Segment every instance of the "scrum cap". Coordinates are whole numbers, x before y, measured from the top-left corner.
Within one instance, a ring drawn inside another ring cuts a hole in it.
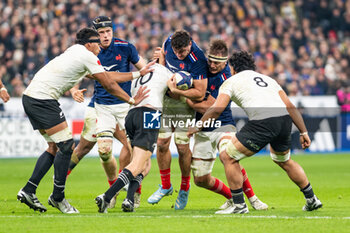
[[[99,16],[95,18],[92,23],[94,28],[96,29],[94,30],[99,30],[97,29],[105,27],[109,27],[113,28],[112,23],[112,21],[110,17],[104,16]]]

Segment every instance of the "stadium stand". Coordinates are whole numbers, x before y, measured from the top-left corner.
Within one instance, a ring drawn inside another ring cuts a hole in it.
[[[133,1],[123,0],[118,1],[104,0],[56,0],[52,1],[44,0],[0,0],[0,75],[11,96],[20,96],[38,69],[51,59],[62,52],[74,42],[76,30],[89,25],[89,21],[99,15],[107,15],[112,16],[114,29],[119,38],[124,38],[135,44],[141,56],[150,60],[154,48],[161,45],[165,38],[178,28],[184,28],[190,32],[194,40],[198,42],[200,47],[207,50],[211,38],[223,38],[228,44],[230,49],[240,49],[252,51],[257,61],[258,71],[276,78],[289,96],[308,95],[334,95],[339,88],[347,84],[347,77],[350,73],[350,0],[322,0],[296,1],[260,0],[251,1],[235,0],[226,1],[218,0],[178,0],[174,1],[144,0]],[[81,86],[88,89],[88,96],[92,94],[94,84],[86,79]]]

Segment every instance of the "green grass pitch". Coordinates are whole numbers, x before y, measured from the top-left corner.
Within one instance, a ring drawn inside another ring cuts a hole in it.
[[[281,169],[270,160],[269,156],[257,156],[241,161],[245,167],[256,194],[260,199],[269,205],[269,211],[255,211],[249,205],[250,213],[242,215],[217,216],[213,214],[225,200],[222,196],[198,187],[191,180],[191,188],[188,205],[185,210],[175,211],[173,207],[178,193],[174,192],[172,196],[166,197],[157,205],[151,205],[147,203],[147,199],[158,187],[160,180],[156,159],[152,159],[152,168],[150,174],[143,180],[141,207],[132,213],[123,213],[120,207],[126,193],[122,192],[118,198],[116,208],[111,210],[106,214],[98,213],[94,198],[105,191],[109,187],[105,175],[98,158],[86,158],[77,166],[68,179],[66,189],[66,198],[82,213],[72,216],[64,215],[47,204],[47,199],[51,192],[53,185],[52,181],[53,171],[52,167],[41,183],[37,191],[38,198],[49,210],[45,213],[35,212],[16,200],[16,195],[20,188],[24,186],[34,167],[36,159],[0,159],[0,232],[63,232],[67,233],[78,232],[206,232],[335,232],[350,232],[350,154],[310,154],[291,156],[294,160],[301,164],[306,172],[316,194],[324,205],[322,209],[312,212],[303,212],[301,209],[305,202],[302,194]],[[180,188],[180,178],[178,160],[173,158],[171,180],[176,191]],[[226,182],[223,166],[217,159],[212,174]]]

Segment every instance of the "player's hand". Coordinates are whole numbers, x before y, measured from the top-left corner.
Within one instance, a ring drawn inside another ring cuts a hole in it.
[[[189,138],[190,138],[196,133],[200,131],[197,127],[191,127],[188,129],[187,136]]]
[[[310,147],[311,143],[311,141],[308,135],[309,134],[304,134],[306,135],[300,135],[300,142],[303,150],[304,149],[308,149],[306,148]]]
[[[156,47],[153,53],[153,58],[151,59],[155,60],[159,59],[163,54],[162,53],[162,48],[160,47]]]
[[[148,95],[147,95],[150,91],[151,90],[146,88],[148,87],[144,86],[141,86],[138,91],[136,95],[133,97],[135,101],[134,105],[135,105],[139,104],[142,100],[148,97]]]
[[[167,81],[167,85],[171,92],[175,94],[177,87],[176,88],[176,83],[175,74]]]
[[[154,70],[155,69],[150,67],[153,66],[156,62],[156,60],[154,60],[150,62],[140,70],[140,75],[142,76],[146,75],[146,74],[151,72],[154,71]]]
[[[82,89],[80,90],[76,90],[72,92],[72,96],[73,98],[76,102],[80,103],[84,102],[84,95],[83,93],[88,90],[86,89]]]
[[[9,101],[10,97],[6,89],[4,87],[0,92],[0,96],[1,98],[4,102],[5,103]]]

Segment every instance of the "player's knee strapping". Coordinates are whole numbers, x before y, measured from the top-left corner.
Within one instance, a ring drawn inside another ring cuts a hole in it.
[[[97,134],[98,150],[100,157],[103,162],[109,162],[112,157],[112,153],[113,137],[113,133],[109,131],[105,131]]]
[[[285,162],[289,160],[290,158],[290,149],[289,152],[287,154],[283,155],[277,155],[271,152],[270,151],[270,155],[273,161],[278,162]]]
[[[185,132],[175,132],[174,135],[175,139],[174,139],[176,144],[182,144],[180,145],[188,144],[190,143],[190,139],[187,137],[187,133]]]
[[[227,144],[226,148],[226,152],[229,156],[237,161],[238,161],[247,157],[247,156],[240,152],[235,146],[232,141],[231,139]]]
[[[203,160],[193,159],[191,164],[191,168],[194,176],[196,177],[200,177],[211,173],[212,171],[215,160],[209,161]]]
[[[63,157],[66,157],[70,159],[71,155],[73,152],[74,142],[72,138],[72,135],[69,129],[67,128],[66,128],[62,130],[50,136],[50,137],[56,144],[59,149],[59,153],[61,153]]]

